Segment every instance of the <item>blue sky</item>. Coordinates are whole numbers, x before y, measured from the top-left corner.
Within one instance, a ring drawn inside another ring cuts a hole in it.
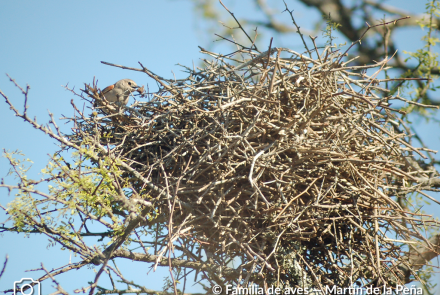
[[[148,85],[152,91],[156,86],[146,75],[103,65],[100,60],[137,68],[139,61],[155,73],[165,77],[173,77],[172,70],[178,79],[185,77],[176,63],[191,66],[202,57],[197,46],[210,47],[218,37],[200,33],[204,30],[203,24],[194,13],[194,8],[191,1],[176,0],[112,1],[0,1],[0,88],[22,111],[23,97],[6,76],[6,72],[22,86],[30,85],[29,114],[37,117],[40,123],[48,121],[48,109],[58,118],[72,115],[71,98],[82,108],[82,102],[61,86],[68,85],[77,89],[97,78],[101,89],[123,78],[131,78],[141,85]],[[0,280],[0,291],[11,287],[13,282],[23,277],[40,277],[23,271],[40,267],[41,262],[49,269],[69,263],[70,252],[60,251],[58,246],[47,248],[47,237],[31,235],[28,239],[16,234],[5,233],[0,239],[0,264],[8,253],[10,258],[6,272]],[[0,148],[8,150],[20,150],[34,162],[30,175],[36,179],[49,157],[57,148],[53,141],[43,134],[34,130],[11,112],[2,100],[0,107]],[[142,282],[150,288],[160,290],[163,283],[162,277],[169,273],[165,268],[154,275],[145,276],[149,269],[141,264],[123,262],[120,266],[128,269],[128,278]],[[428,123],[418,119],[414,124],[431,149],[440,150],[439,133],[432,130],[438,130],[438,123]],[[318,13],[294,1],[287,1],[295,11],[296,20],[304,29],[313,30],[313,21],[319,17]],[[401,50],[414,51],[420,46],[421,30],[416,28],[398,33],[398,45]],[[84,269],[77,272],[75,279],[60,277],[63,287],[71,293],[74,288],[85,286],[93,271]],[[224,3],[238,15],[258,15],[250,1],[234,2],[224,0]],[[401,1],[387,1],[413,13],[424,11],[424,2],[411,0]],[[300,48],[300,40],[293,36],[280,38],[274,37],[274,45]],[[0,190],[0,203],[4,205],[11,201],[14,195],[7,196],[7,190]],[[6,159],[0,158],[0,178],[6,177],[8,169]],[[44,294],[51,291],[50,283],[44,283]],[[278,7],[282,7],[282,0],[269,0]],[[71,126],[64,126],[62,121],[57,121],[67,133]],[[216,48],[227,53],[227,47],[220,45]],[[230,17],[225,15],[223,22],[230,21]],[[7,182],[14,183],[14,179],[8,176]],[[201,291],[198,287],[187,291]],[[280,14],[280,18],[286,18],[287,14]],[[266,34],[267,44],[271,36]],[[343,43],[344,39],[338,39],[337,43]],[[4,220],[4,215],[0,214],[0,220]]]

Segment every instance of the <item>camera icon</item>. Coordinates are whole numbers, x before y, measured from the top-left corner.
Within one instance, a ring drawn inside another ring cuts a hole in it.
[[[40,295],[40,283],[39,281],[35,281],[31,278],[23,278],[19,281],[15,281],[13,289],[14,295]]]

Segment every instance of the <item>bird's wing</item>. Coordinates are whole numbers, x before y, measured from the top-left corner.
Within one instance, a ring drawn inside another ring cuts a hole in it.
[[[114,84],[107,87],[102,90],[102,94],[106,94],[107,93],[113,89],[114,89],[115,85]]]

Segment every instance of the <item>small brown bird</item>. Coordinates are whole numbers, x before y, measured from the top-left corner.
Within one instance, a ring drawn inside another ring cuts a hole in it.
[[[102,90],[102,95],[110,102],[118,102],[125,105],[127,104],[129,99],[129,95],[139,87],[133,80],[129,79],[123,79],[118,81],[114,84],[109,86]]]

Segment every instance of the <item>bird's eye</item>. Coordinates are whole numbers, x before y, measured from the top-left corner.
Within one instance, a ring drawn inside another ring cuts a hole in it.
[[[127,83],[131,86],[133,84],[130,82]]]

